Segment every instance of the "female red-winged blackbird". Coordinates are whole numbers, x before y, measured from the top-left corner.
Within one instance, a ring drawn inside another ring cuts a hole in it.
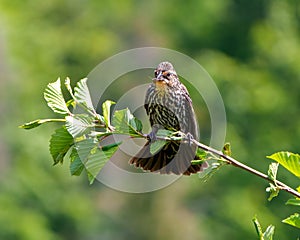
[[[152,172],[157,172],[162,174],[169,173],[189,175],[203,170],[207,166],[207,162],[201,165],[191,165],[191,160],[195,159],[196,147],[188,143],[169,142],[157,153],[153,155],[150,151],[151,142],[155,141],[157,131],[160,129],[165,129],[175,131],[180,131],[191,135],[196,139],[198,139],[198,131],[196,118],[192,104],[192,101],[186,88],[180,81],[171,63],[167,62],[160,63],[155,71],[155,78],[153,78],[153,82],[149,87],[147,91],[144,105],[152,127],[152,131],[149,135],[149,140],[137,155],[130,160],[130,163],[145,170],[149,170]]]

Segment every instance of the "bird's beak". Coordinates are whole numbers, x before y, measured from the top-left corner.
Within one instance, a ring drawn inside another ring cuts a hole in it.
[[[163,74],[164,73],[160,72],[159,73],[155,79],[159,81],[164,80]]]
[[[156,77],[152,79],[154,83],[155,82],[160,82],[161,81],[168,82],[168,81],[165,77],[164,79],[163,72],[159,72],[159,73]]]

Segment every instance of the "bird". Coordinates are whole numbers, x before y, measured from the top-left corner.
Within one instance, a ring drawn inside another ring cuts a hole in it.
[[[152,154],[149,147],[156,141],[156,135],[160,128],[172,131],[179,131],[197,140],[199,138],[198,127],[195,113],[192,104],[192,100],[186,87],[181,83],[177,74],[172,64],[166,61],[159,63],[154,72],[154,77],[147,90],[144,103],[144,107],[149,118],[152,130],[148,135],[148,141],[136,155],[130,159],[129,163],[137,167],[147,171],[165,174],[188,175],[203,171],[207,166],[206,162],[196,165],[192,165],[191,161],[195,159],[200,159],[196,155],[196,147],[189,141],[168,141],[159,152]]]

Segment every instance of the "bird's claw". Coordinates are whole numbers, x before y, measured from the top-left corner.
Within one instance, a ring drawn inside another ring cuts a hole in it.
[[[162,127],[157,124],[155,124],[152,126],[152,130],[147,136],[150,141],[151,142],[155,142],[157,139],[157,135],[156,135],[158,131],[158,130]]]
[[[189,145],[190,147],[192,144],[192,140],[193,142],[194,138],[192,134],[188,132],[186,135],[186,138],[187,142]]]
[[[152,131],[147,135],[147,137],[150,141],[151,142],[155,142],[157,139],[156,132]]]

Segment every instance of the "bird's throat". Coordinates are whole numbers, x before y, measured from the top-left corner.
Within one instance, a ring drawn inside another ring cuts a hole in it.
[[[156,88],[160,89],[164,88],[163,89],[166,87],[167,83],[165,81],[157,80],[154,82]]]

